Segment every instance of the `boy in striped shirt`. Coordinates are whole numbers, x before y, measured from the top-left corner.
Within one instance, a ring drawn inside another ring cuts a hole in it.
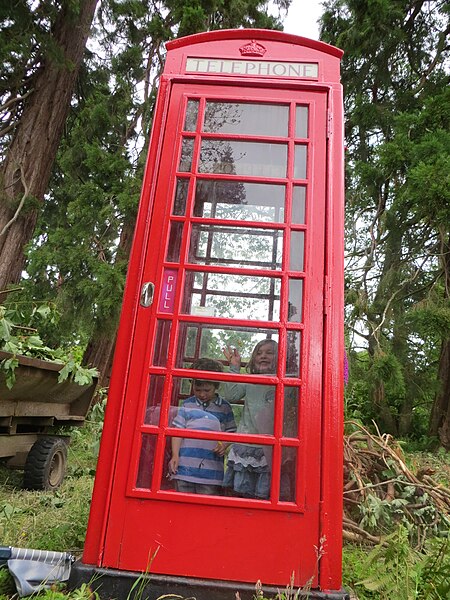
[[[188,493],[215,495],[219,492],[223,482],[224,472],[224,454],[228,444],[212,440],[186,439],[179,437],[172,437],[172,457],[169,463],[169,472],[175,481],[177,491]],[[212,431],[236,432],[236,425],[231,405],[216,392],[221,382],[193,379],[193,396],[184,400],[171,426],[183,429],[190,429]],[[192,365],[191,369],[222,372],[223,368],[222,364],[212,359],[206,358],[200,358]]]

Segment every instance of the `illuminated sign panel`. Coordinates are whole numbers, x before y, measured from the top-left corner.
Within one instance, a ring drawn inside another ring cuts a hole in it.
[[[241,74],[259,76],[284,77],[292,77],[318,79],[318,63],[289,62],[280,62],[257,60],[238,60],[220,59],[192,58],[188,57],[186,64],[186,72],[220,74],[229,74],[236,75]]]

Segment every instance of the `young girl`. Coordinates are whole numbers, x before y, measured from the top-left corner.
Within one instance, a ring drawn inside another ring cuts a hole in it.
[[[224,487],[231,489],[234,495],[251,498],[268,499],[270,494],[272,452],[270,447],[251,444],[233,444],[229,452],[227,466],[224,481]],[[273,434],[275,386],[256,384],[228,383],[224,385],[223,397],[230,402],[244,399],[243,413],[238,428],[238,433],[259,434]],[[251,374],[276,374],[278,348],[277,343],[273,340],[266,339],[258,343],[253,350],[247,369]],[[239,374],[241,365],[241,358],[237,350],[227,346],[223,351],[226,358],[229,362],[231,371]]]

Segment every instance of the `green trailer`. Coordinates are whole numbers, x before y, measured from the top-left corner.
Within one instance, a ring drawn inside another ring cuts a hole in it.
[[[83,425],[93,399],[97,384],[96,377],[90,385],[80,385],[71,380],[58,382],[59,371],[63,368],[63,364],[17,355],[18,365],[15,371],[16,380],[11,390],[7,387],[4,372],[0,370],[0,460],[9,468],[24,470],[24,487],[28,489],[55,490],[59,487],[65,476],[67,465],[67,449],[71,436],[54,434],[55,429],[61,426],[79,426]],[[0,351],[0,361],[11,358],[11,354]]]

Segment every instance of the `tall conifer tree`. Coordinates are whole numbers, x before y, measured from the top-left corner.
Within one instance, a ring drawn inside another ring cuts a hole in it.
[[[437,1],[407,0],[334,0],[326,3],[322,24],[323,39],[344,49],[343,80],[345,96],[347,156],[347,322],[354,345],[365,338],[368,351],[369,402],[365,409],[366,416],[375,418],[383,430],[395,434],[410,435],[415,425],[415,415],[422,413],[424,404],[430,409],[435,394],[439,399],[439,414],[431,433],[440,434],[442,444],[449,445],[449,386],[448,351],[450,316],[448,276],[450,205],[448,180],[450,140],[449,133],[448,54],[449,14],[447,4]],[[447,367],[438,370],[439,352]],[[354,361],[364,353],[352,352]]]

